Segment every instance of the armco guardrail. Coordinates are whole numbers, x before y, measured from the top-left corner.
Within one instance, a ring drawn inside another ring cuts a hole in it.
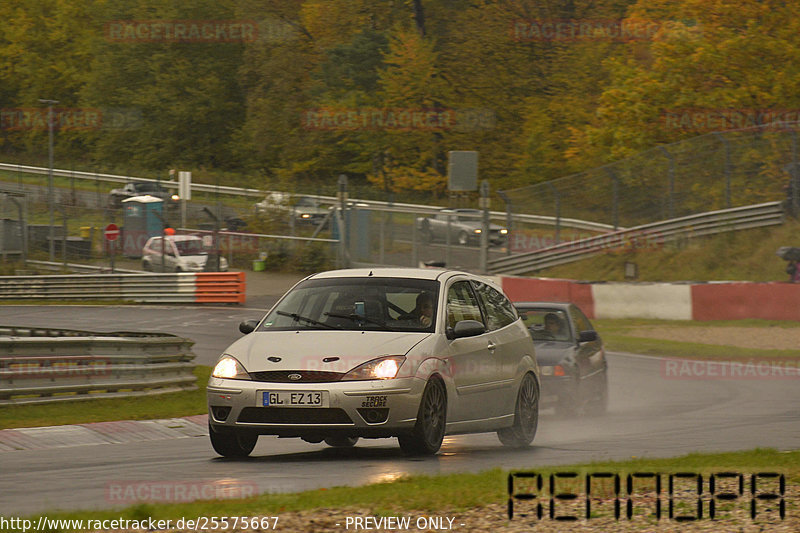
[[[567,242],[533,251],[496,259],[489,261],[489,269],[492,274],[522,274],[583,259],[606,250],[639,245],[650,246],[653,242],[660,244],[688,237],[695,237],[737,230],[782,224],[784,215],[780,202],[770,202],[749,206],[722,210],[688,216],[639,226],[588,238]]]
[[[48,275],[42,276],[0,276],[0,300],[66,300],[129,301],[145,303],[245,303],[245,272],[203,272],[197,273],[154,274],[149,273],[135,274]]]
[[[102,333],[58,329],[0,326],[0,405],[47,403],[87,399],[149,395],[186,390],[197,389],[191,340],[166,334],[128,333]]]

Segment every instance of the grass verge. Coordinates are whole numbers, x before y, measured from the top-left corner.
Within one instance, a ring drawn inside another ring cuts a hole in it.
[[[476,508],[484,508],[491,505],[498,525],[508,524],[505,506],[508,496],[508,471],[496,469],[476,474],[455,474],[443,476],[409,476],[390,482],[357,487],[339,487],[286,494],[264,494],[246,499],[202,501],[176,504],[160,504],[142,503],[117,510],[46,513],[48,518],[96,520],[115,519],[143,520],[147,518],[176,520],[182,517],[278,516],[280,520],[293,512],[320,509],[341,513],[338,521],[343,521],[348,509],[360,509],[376,515],[390,515],[399,511],[413,511],[419,513],[457,513]],[[575,472],[582,478],[591,473],[610,472],[619,474],[623,481],[623,497],[625,475],[638,472],[651,472],[664,475],[684,472],[703,475],[706,481],[711,473],[732,472],[745,474],[745,481],[750,481],[750,474],[765,471],[783,473],[789,488],[794,491],[800,481],[800,451],[779,451],[772,449],[756,449],[749,451],[713,454],[691,454],[676,458],[662,459],[637,458],[624,461],[601,462],[545,467],[536,466],[532,457],[531,468],[523,470],[547,476],[554,473]],[[797,502],[787,497],[787,516],[796,514]],[[667,483],[663,483],[662,495],[667,493]],[[313,524],[306,524],[307,528],[313,528]]]
[[[756,328],[763,329],[765,337],[772,328],[784,328],[795,329],[800,328],[800,323],[787,321],[776,321],[749,319],[748,320],[699,322],[695,321],[678,321],[647,319],[595,319],[594,324],[603,339],[606,350],[658,356],[699,359],[743,360],[757,358],[778,359],[799,357],[800,350],[747,348],[732,345],[710,344],[643,337],[636,336],[636,329],[650,327],[664,327],[685,330],[690,334],[692,328]]]

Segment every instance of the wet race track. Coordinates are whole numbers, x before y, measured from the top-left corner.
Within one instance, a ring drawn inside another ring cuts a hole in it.
[[[483,471],[494,468],[531,470],[540,465],[566,464],[596,460],[675,456],[697,451],[727,451],[766,447],[800,449],[800,412],[796,409],[800,396],[796,379],[677,379],[666,372],[663,360],[613,352],[609,357],[610,408],[605,417],[561,419],[543,410],[537,435],[531,449],[513,451],[501,446],[494,433],[447,437],[438,456],[412,459],[402,455],[395,439],[361,440],[354,449],[334,449],[297,440],[261,436],[252,457],[238,461],[219,458],[212,450],[201,418],[140,426],[140,430],[113,424],[104,429],[124,428],[117,439],[88,439],[86,428],[64,428],[57,430],[25,430],[30,446],[4,446],[0,437],[0,515],[19,515],[54,509],[92,509],[120,507],[136,502],[124,500],[124,487],[158,487],[163,497],[165,487],[233,487],[242,492],[291,492],[314,488],[390,481],[406,474],[430,474]],[[240,335],[236,328],[241,319],[258,318],[262,310],[241,308],[24,306],[0,308],[0,324],[112,331],[161,331],[194,339],[198,364],[211,365],[222,350]]]

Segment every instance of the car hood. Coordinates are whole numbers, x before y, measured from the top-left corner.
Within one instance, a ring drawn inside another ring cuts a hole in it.
[[[569,355],[574,353],[574,345],[568,342],[550,341],[537,341],[534,342],[537,361],[540,366],[551,366],[557,364]]]
[[[225,352],[242,363],[249,372],[277,370],[311,370],[341,372],[346,372],[365,362],[385,355],[406,355],[413,347],[431,335],[426,333],[358,331],[339,331],[299,330],[301,331],[252,332],[233,343]]]

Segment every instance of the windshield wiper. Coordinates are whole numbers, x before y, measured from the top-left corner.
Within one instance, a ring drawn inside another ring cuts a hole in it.
[[[336,318],[340,318],[349,319],[355,322],[366,322],[374,324],[382,327],[388,330],[392,331],[396,331],[396,329],[389,326],[383,321],[378,320],[354,313],[350,314],[342,314],[326,312],[325,315]]]
[[[277,310],[276,314],[293,318],[296,321],[304,321],[311,324],[325,327],[331,329],[341,329],[329,324],[324,323],[311,318],[300,315],[296,313],[288,313],[283,311]]]

